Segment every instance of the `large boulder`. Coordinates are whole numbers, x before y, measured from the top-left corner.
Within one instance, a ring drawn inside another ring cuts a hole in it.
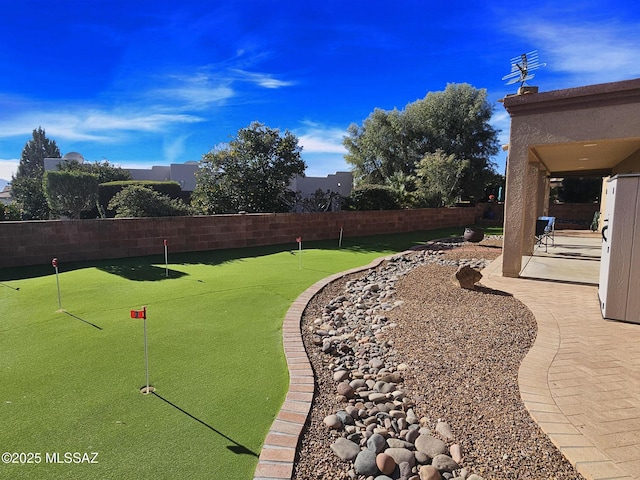
[[[454,284],[457,280],[457,282],[461,288],[470,289],[472,290],[475,289],[475,284],[482,278],[482,274],[477,270],[467,265],[464,265],[459,267],[454,276]]]

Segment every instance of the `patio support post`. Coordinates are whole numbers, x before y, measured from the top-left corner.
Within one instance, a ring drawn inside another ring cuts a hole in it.
[[[547,176],[547,172],[545,168],[541,168],[538,173],[539,179],[539,185],[538,208],[539,216],[548,216],[549,206],[550,180]]]
[[[535,244],[535,229],[536,221],[539,212],[538,208],[539,192],[540,187],[538,162],[534,163],[528,163],[526,171],[525,189],[524,220],[523,232],[522,255],[532,255]]]
[[[504,226],[503,257],[502,272],[505,277],[518,277],[522,267],[522,253],[525,197],[526,174],[528,170],[527,145],[518,141],[518,123],[512,118],[509,149],[509,158],[507,163]]]

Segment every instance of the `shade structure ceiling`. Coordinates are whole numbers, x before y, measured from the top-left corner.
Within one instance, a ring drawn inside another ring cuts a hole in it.
[[[551,177],[560,177],[574,175],[586,176],[593,175],[609,175],[612,168],[640,149],[640,138],[629,138],[631,139],[599,140],[567,143],[536,145],[530,145],[530,151],[534,160],[539,161],[546,169]]]

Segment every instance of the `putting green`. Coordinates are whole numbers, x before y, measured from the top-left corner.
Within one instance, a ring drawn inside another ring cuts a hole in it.
[[[61,312],[58,306],[56,279],[51,266],[0,270],[0,454],[7,452],[0,467],[0,478],[67,478],[71,479],[176,478],[251,479],[263,440],[287,392],[288,374],[282,350],[281,327],[284,314],[295,298],[313,283],[331,274],[365,264],[378,257],[433,238],[462,233],[457,229],[345,240],[342,250],[333,242],[305,243],[301,258],[296,245],[169,255],[169,277],[165,275],[164,255],[67,265],[60,259]],[[143,395],[138,391],[146,384],[142,320],[130,318],[130,310],[147,307],[150,382],[157,394]]]

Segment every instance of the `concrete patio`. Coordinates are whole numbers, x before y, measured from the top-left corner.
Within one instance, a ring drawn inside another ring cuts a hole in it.
[[[502,277],[501,256],[484,270],[482,283],[488,287],[511,293],[529,307],[538,322],[538,333],[535,344],[523,362],[519,372],[519,385],[522,398],[531,415],[572,464],[588,479],[640,479],[640,325],[602,319],[597,291],[599,271],[600,236],[596,233],[580,231],[556,231],[554,245],[549,244],[546,254],[543,246],[536,249],[533,256],[523,258],[521,278]]]

